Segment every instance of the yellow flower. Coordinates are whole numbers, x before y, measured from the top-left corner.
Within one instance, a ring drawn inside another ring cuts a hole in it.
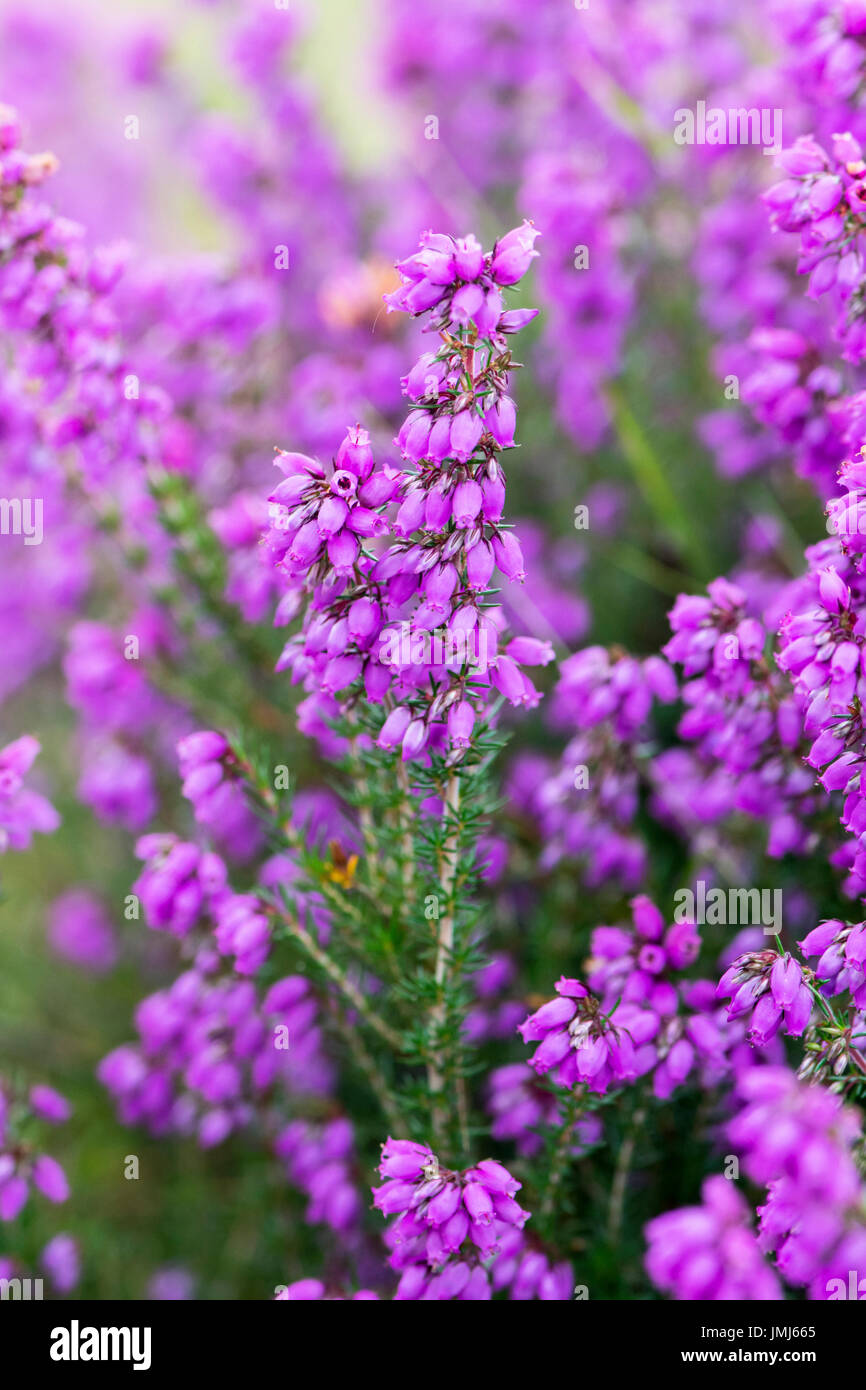
[[[348,890],[352,885],[359,860],[358,855],[354,854],[347,857],[337,842],[332,841],[330,845],[331,863],[327,866],[325,871],[328,879]]]

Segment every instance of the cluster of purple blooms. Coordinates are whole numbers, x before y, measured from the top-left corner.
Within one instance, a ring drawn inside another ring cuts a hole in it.
[[[727,1015],[729,1019],[749,1016],[749,1039],[763,1046],[772,1039],[781,1025],[789,1036],[799,1037],[805,1030],[812,1012],[812,996],[800,965],[788,955],[780,955],[775,951],[768,950],[763,952],[750,952],[738,958],[724,973],[716,992],[731,999]]]
[[[113,925],[105,903],[85,888],[71,888],[52,903],[48,932],[49,942],[56,953],[86,971],[102,975],[112,969],[118,958],[118,946]]]
[[[650,899],[640,895],[631,902],[632,920],[629,926],[599,926],[592,932],[587,970],[588,988],[576,980],[560,980],[555,987],[560,997],[544,1005],[519,1026],[524,1042],[540,1042],[529,1064],[541,1076],[552,1070],[558,1084],[572,1089],[576,1084],[598,1093],[651,1076],[654,1096],[665,1100],[691,1076],[699,1075],[705,1085],[717,1084],[731,1072],[740,1035],[724,1026],[711,981],[688,979],[685,973],[700,955],[700,937],[695,924],[682,920],[667,927],[660,911]],[[581,1137],[594,1141],[591,1129]]]
[[[738,586],[721,577],[709,584],[707,595],[680,595],[669,617],[674,634],[663,650],[670,661],[682,666],[685,679],[681,695],[686,708],[677,730],[682,739],[693,746],[698,768],[708,780],[709,801],[701,813],[708,822],[739,810],[767,825],[767,850],[772,858],[809,849],[809,811],[814,806],[813,779],[802,763],[802,724],[795,699],[783,679],[765,660],[767,634],[764,625],[750,612],[747,594]],[[656,793],[665,804],[664,773],[680,771],[664,753],[655,765]],[[680,784],[675,795],[680,798],[686,789]]]
[[[570,1090],[580,1083],[603,1095],[611,1084],[632,1080],[636,1075],[635,1047],[631,1031],[619,1021],[619,1007],[605,1015],[600,1004],[579,980],[562,977],[555,986],[559,998],[550,1001],[530,1015],[519,1027],[525,1043],[538,1042],[530,1064],[539,1075],[553,1070],[558,1084]]]
[[[752,1227],[748,1204],[733,1183],[719,1175],[706,1179],[702,1187],[702,1205],[677,1209],[656,1218],[646,1227],[647,1246],[646,1265],[653,1282],[661,1289],[680,1299],[703,1301],[776,1301],[782,1298],[781,1285],[765,1261]]]
[[[272,493],[267,552],[287,583],[277,608],[278,622],[297,612],[308,595],[301,633],[290,639],[279,661],[310,693],[300,708],[300,728],[322,733],[362,686],[367,702],[384,708],[376,744],[385,751],[400,748],[404,762],[438,750],[457,757],[469,745],[478,716],[491,689],[515,706],[536,704],[540,696],[521,667],[548,663],[554,654],[549,643],[526,635],[504,643],[505,616],[500,606],[485,600],[497,571],[508,581],[526,578],[519,540],[503,523],[505,476],[499,454],[514,446],[515,406],[506,389],[511,356],[506,337],[534,317],[535,310],[506,310],[501,290],[520,281],[535,255],[536,230],[524,223],[485,253],[477,240],[425,233],[418,253],[398,266],[403,284],[388,297],[388,308],[427,318],[441,341],[438,351],[423,354],[402,384],[414,405],[395,439],[404,464],[387,461],[376,470],[368,432],[350,427],[329,469],[305,455],[278,454],[277,463],[287,476]]]
[[[767,1201],[759,1210],[759,1242],[763,1251],[774,1251],[779,1271],[789,1284],[808,1287],[810,1297],[823,1300],[833,1297],[832,1279],[848,1280],[851,1269],[861,1277],[866,1266],[866,1229],[862,1208],[862,1181],[853,1151],[862,1131],[859,1115],[843,1107],[839,1099],[823,1087],[799,1083],[787,1069],[767,1068],[754,1071],[738,1083],[741,1107],[729,1125],[728,1136],[749,1179],[767,1188]]]
[[[854,565],[840,551],[838,542],[829,540],[807,550],[809,569],[781,626],[777,665],[789,674],[801,711],[803,732],[810,742],[805,761],[818,773],[821,785],[827,793],[844,793],[841,822],[853,837],[851,861],[852,887],[866,874],[861,843],[866,821],[859,789],[863,734],[860,706],[863,679],[859,576]],[[839,526],[839,513],[831,507],[831,524]]]
[[[346,1240],[360,1226],[361,1200],[354,1168],[354,1136],[352,1123],[343,1116],[318,1125],[302,1120],[293,1120],[279,1132],[274,1141],[274,1151],[285,1164],[287,1176],[294,1187],[306,1194],[309,1200],[305,1218],[312,1223],[324,1223]]]
[[[860,142],[849,133],[834,136],[830,153],[813,137],[801,137],[780,156],[780,166],[788,177],[765,194],[773,225],[784,231],[800,233],[799,273],[809,275],[809,296],[832,295],[837,314],[836,333],[843,343],[846,357],[855,362],[863,358],[866,347],[866,334],[859,295],[864,277],[863,253],[858,241],[864,227],[864,202],[866,198],[866,164]]]
[[[282,1287],[275,1297],[275,1301],[376,1301],[380,1297],[375,1291],[362,1289],[351,1295],[328,1292],[324,1283],[319,1279],[307,1278]]]
[[[860,1279],[866,1258],[866,1229],[862,1209],[862,1182],[852,1151],[861,1133],[860,1119],[822,1086],[801,1084],[785,1067],[766,1067],[752,1070],[738,1082],[739,1107],[728,1127],[728,1139],[746,1176],[766,1190],[766,1202],[758,1208],[758,1231],[753,1230],[746,1202],[729,1179],[719,1175],[704,1182],[702,1206],[678,1209],[655,1219],[648,1226],[647,1270],[657,1285],[679,1299],[781,1299],[781,1285],[764,1257],[773,1251],[778,1272],[791,1285],[808,1287],[809,1297],[821,1300],[847,1297],[852,1269]]]
[[[551,704],[551,721],[558,730],[577,731],[567,744],[559,764],[551,771],[533,755],[521,755],[512,770],[509,789],[514,803],[537,819],[543,840],[542,863],[550,866],[563,858],[579,860],[590,887],[611,880],[636,889],[646,880],[646,848],[634,829],[641,788],[641,751],[646,747],[653,703],[669,704],[677,698],[677,681],[669,664],[659,655],[640,661],[624,653],[590,645],[561,661]]]
[[[829,919],[812,930],[800,944],[804,955],[818,958],[814,970],[815,978],[828,995],[834,996],[847,991],[858,1010],[866,1008],[866,923],[851,924]]]
[[[271,927],[265,902],[260,893],[236,893],[230,886],[227,867],[221,856],[194,843],[180,840],[174,834],[157,832],[143,837],[136,843],[136,855],[145,862],[145,868],[133,885],[133,894],[144,908],[148,925],[181,938],[193,933],[200,937],[202,926],[211,931],[220,955],[233,958],[238,975],[246,976],[255,974],[270,954]]]
[[[262,997],[252,982],[219,972],[219,958],[212,952],[210,961],[200,958],[194,968],[179,976],[170,988],[144,999],[135,1014],[140,1043],[118,1047],[100,1062],[100,1079],[113,1095],[124,1123],[145,1125],[155,1133],[194,1134],[203,1148],[219,1144],[233,1132],[257,1121],[272,1128],[279,1116],[269,1114],[275,1095],[328,1095],[333,1083],[332,1069],[323,1053],[316,1002],[304,977],[288,977],[273,984]]]
[[[388,1233],[392,1267],[400,1272],[400,1281],[394,1297],[398,1300],[483,1300],[491,1297],[489,1261],[499,1251],[503,1235],[515,1228],[521,1231],[530,1214],[514,1199],[521,1185],[498,1161],[487,1159],[462,1172],[445,1169],[431,1149],[414,1141],[389,1139],[383,1146],[379,1170],[384,1185],[373,1190],[375,1207],[385,1215],[396,1217]]]
[[[13,1222],[30,1199],[31,1186],[53,1203],[64,1203],[69,1195],[69,1186],[64,1170],[58,1161],[48,1154],[34,1151],[33,1145],[19,1135],[24,1122],[34,1119],[60,1125],[69,1119],[71,1109],[66,1099],[51,1087],[40,1085],[33,1086],[27,1095],[21,1097],[6,1083],[0,1086],[0,1221]]]
[[[59,825],[59,815],[45,797],[25,785],[25,779],[40,749],[39,741],[29,736],[24,736],[0,749],[0,853],[28,848],[34,833],[51,833]]]

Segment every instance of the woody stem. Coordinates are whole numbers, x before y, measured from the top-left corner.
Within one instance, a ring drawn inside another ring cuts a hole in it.
[[[454,939],[454,916],[452,896],[457,869],[459,829],[458,818],[460,799],[460,787],[458,775],[452,772],[448,780],[445,797],[444,817],[446,825],[451,822],[441,854],[439,884],[445,910],[438,920],[437,945],[434,973],[436,996],[430,1015],[430,1049],[428,1061],[428,1085],[434,1101],[434,1122],[437,1128],[442,1124],[442,1106],[437,1100],[444,1088],[444,1076],[440,1052],[439,1034],[444,1026],[447,1013],[445,991]]]

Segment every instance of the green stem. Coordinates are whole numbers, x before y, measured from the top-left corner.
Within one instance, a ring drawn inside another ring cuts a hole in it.
[[[365,1044],[358,1029],[352,1027],[338,1006],[334,1003],[331,1010],[331,1017],[348,1048],[349,1055],[364,1076],[371,1091],[375,1097],[393,1134],[403,1134],[408,1132],[408,1125],[388,1087],[384,1083],[380,1070]]]
[[[557,1138],[549,1171],[548,1179],[541,1203],[539,1215],[542,1222],[551,1216],[558,1191],[563,1179],[570,1160],[574,1129],[581,1103],[582,1091],[575,1090],[570,1093],[566,1104],[560,1132]]]
[[[706,561],[706,551],[695,534],[693,525],[680,503],[662,463],[651,446],[645,432],[634,415],[620,383],[612,382],[606,387],[606,395],[621,448],[638,486],[655,518],[682,554],[688,558],[694,574],[703,578],[709,578]]]
[[[286,910],[277,905],[276,910],[290,937],[296,941],[336,986],[378,1036],[396,1053],[402,1052],[402,1039],[370,1007],[365,997],[328,953],[318,944],[310,933]]]
[[[446,985],[454,939],[454,913],[452,899],[457,867],[459,828],[460,784],[457,772],[451,772],[445,792],[444,820],[446,825],[452,820],[451,827],[447,829],[445,841],[441,855],[439,886],[445,909],[437,922],[437,946],[434,970],[436,997],[430,1014],[429,1051],[427,1068],[429,1089],[433,1103],[432,1110],[434,1130],[441,1134],[444,1123],[444,1109],[441,1098],[445,1083],[440,1048],[440,1033],[444,1026],[447,1014]]]
[[[612,1246],[617,1244],[621,1230],[628,1179],[631,1168],[638,1133],[646,1117],[646,1111],[642,1106],[634,1111],[632,1123],[620,1149],[611,1189],[608,1213],[608,1238]]]

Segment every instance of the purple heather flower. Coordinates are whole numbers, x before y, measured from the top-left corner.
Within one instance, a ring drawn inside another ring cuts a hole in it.
[[[11,848],[18,850],[28,848],[33,832],[50,833],[59,825],[59,815],[45,798],[24,786],[24,779],[40,750],[39,741],[29,736],[24,736],[0,749],[0,854]]]
[[[511,231],[497,242],[491,264],[491,274],[500,285],[509,285],[518,282],[528,270],[533,258],[537,257],[539,253],[533,249],[534,241],[541,233],[529,222],[525,222],[522,226]]]
[[[866,923],[850,924],[831,919],[822,923],[807,934],[799,944],[804,955],[808,957],[819,957],[813,971],[825,994],[836,995],[848,990],[857,1008],[866,1008]]]
[[[309,1278],[296,1281],[283,1287],[275,1296],[275,1301],[378,1301],[379,1296],[374,1290],[362,1289],[351,1295],[327,1293],[324,1283],[317,1279]]]
[[[32,1110],[42,1118],[54,1123],[63,1123],[68,1119],[71,1113],[71,1107],[68,1101],[53,1088],[43,1085],[37,1085],[30,1088],[29,1099]]]
[[[110,970],[117,960],[118,950],[112,925],[104,904],[87,890],[82,888],[69,890],[53,902],[50,910],[48,936],[53,949],[61,956],[84,969],[100,975]]]
[[[550,1001],[528,1017],[518,1029],[525,1042],[540,1043],[529,1062],[540,1075],[554,1069],[558,1083],[570,1090],[580,1081],[592,1091],[604,1094],[612,1083],[633,1080],[636,1074],[634,1045],[627,1028],[618,1026],[619,1010],[615,1009],[608,1015],[603,1014],[599,1003],[579,980],[562,977],[555,985],[559,998]]]
[[[6,1222],[14,1220],[27,1202],[29,1193],[27,1181],[19,1175],[14,1175],[6,1177],[2,1177],[2,1159],[0,1159],[0,1220]]]
[[[168,1267],[157,1271],[148,1282],[147,1298],[156,1301],[188,1301],[193,1297],[194,1281],[192,1275],[184,1268]]]
[[[317,1127],[300,1120],[293,1121],[278,1134],[274,1146],[276,1154],[286,1163],[286,1170],[290,1180],[308,1196],[307,1221],[324,1224],[345,1235],[355,1230],[359,1221],[361,1206],[359,1193],[352,1176],[351,1165],[354,1147],[354,1132],[349,1120],[339,1118]]]
[[[653,1219],[646,1228],[647,1245],[646,1268],[654,1284],[677,1299],[690,1301],[777,1300],[782,1296],[778,1281],[762,1257],[761,1249],[750,1224],[747,1204],[732,1182],[721,1176],[707,1178],[702,1187],[703,1205],[678,1209]]]
[[[58,1234],[44,1247],[40,1259],[41,1266],[46,1272],[59,1293],[68,1293],[78,1284],[80,1273],[80,1261],[77,1243],[70,1235]]]
[[[812,1009],[812,996],[803,978],[802,968],[788,955],[780,956],[771,950],[747,952],[736,959],[723,975],[717,988],[717,994],[722,997],[729,996],[728,1019],[750,1016],[749,1038],[761,1047],[770,1041],[783,1023],[785,1032],[792,1036],[802,1036],[809,1021]]]
[[[47,1155],[39,1155],[34,1162],[32,1170],[32,1178],[35,1186],[54,1203],[63,1203],[69,1197],[69,1186],[61,1165],[54,1159]]]
[[[766,1204],[759,1209],[762,1248],[775,1251],[779,1270],[788,1282],[812,1286],[812,1297],[828,1298],[828,1279],[837,1276],[845,1259],[863,1260],[866,1250],[863,1225],[856,1210],[862,1199],[862,1185],[852,1151],[860,1136],[860,1118],[855,1112],[843,1108],[839,1099],[822,1086],[802,1084],[784,1067],[757,1068],[740,1078],[737,1090],[742,1106],[728,1127],[728,1140],[735,1147],[748,1178],[769,1188]],[[864,1264],[849,1264],[844,1272],[853,1267],[861,1277],[866,1271]]]
[[[479,1261],[495,1253],[506,1229],[521,1229],[529,1215],[514,1199],[521,1185],[497,1160],[484,1160],[463,1172],[444,1169],[431,1149],[414,1141],[389,1139],[383,1146],[379,1172],[385,1181],[381,1187],[373,1189],[374,1205],[386,1215],[398,1218],[390,1227],[391,1264],[402,1273],[397,1299],[490,1298],[489,1280]]]

